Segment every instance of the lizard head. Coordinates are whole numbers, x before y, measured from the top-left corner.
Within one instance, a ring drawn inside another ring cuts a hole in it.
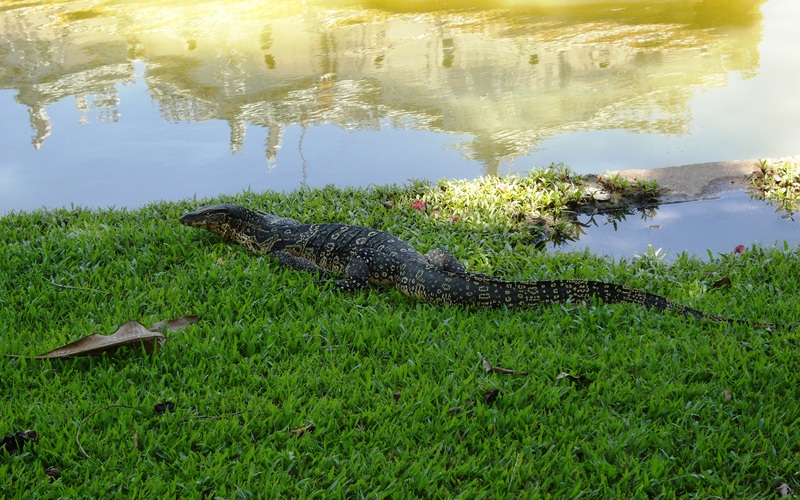
[[[292,219],[279,217],[275,215],[256,211],[240,206],[228,204],[218,204],[206,206],[185,214],[179,218],[180,223],[187,226],[201,228],[241,244],[254,251],[269,251],[271,247],[270,242],[270,233],[279,227],[300,224]]]
[[[238,230],[250,219],[257,214],[246,208],[234,205],[224,204],[206,206],[194,211],[187,213],[180,217],[180,223],[191,227],[196,227],[208,230],[213,233],[227,237],[230,232]]]
[[[228,204],[219,204],[206,206],[194,211],[185,214],[178,219],[182,224],[207,230],[230,240],[244,244],[253,241],[254,230],[258,227],[259,213],[244,207]]]

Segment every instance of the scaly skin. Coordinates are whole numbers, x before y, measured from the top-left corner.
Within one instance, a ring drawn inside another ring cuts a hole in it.
[[[536,307],[543,304],[586,301],[596,297],[607,303],[633,303],[664,310],[672,310],[685,315],[720,322],[733,323],[732,319],[710,315],[684,306],[657,295],[613,283],[581,280],[561,280],[520,282],[503,280],[483,274],[467,272],[453,255],[439,248],[423,255],[407,243],[388,233],[369,228],[342,224],[302,224],[298,221],[237,206],[224,204],[207,206],[186,214],[179,219],[182,224],[205,229],[244,246],[252,252],[272,255],[282,264],[301,270],[343,274],[345,278],[330,281],[342,291],[355,291],[370,284],[394,286],[405,295],[445,305],[473,306],[481,308],[517,307],[522,306]]]

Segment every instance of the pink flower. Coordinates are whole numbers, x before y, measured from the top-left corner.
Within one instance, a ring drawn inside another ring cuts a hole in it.
[[[423,211],[421,210],[426,210],[427,206],[426,205],[423,201],[419,200],[415,200],[411,205],[412,209]]]
[[[459,217],[457,216],[453,216],[450,218],[450,222],[453,223],[457,222],[459,219]]]
[[[746,248],[744,245],[740,244],[741,245],[737,245],[734,249],[733,252],[737,254],[742,254],[745,252]]]

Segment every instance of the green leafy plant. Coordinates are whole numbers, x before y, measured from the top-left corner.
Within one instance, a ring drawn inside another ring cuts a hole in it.
[[[760,165],[760,172],[752,178],[752,184],[757,190],[758,196],[775,204],[781,209],[793,214],[800,210],[800,166],[797,162],[783,160],[773,161],[761,160]]]
[[[632,180],[616,172],[609,175],[603,175],[598,178],[598,183],[609,191],[634,199],[651,198],[657,197],[661,193],[661,189],[656,180],[648,179],[641,179],[637,178]]]

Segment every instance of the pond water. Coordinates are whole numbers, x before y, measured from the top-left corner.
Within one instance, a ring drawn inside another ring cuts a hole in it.
[[[749,248],[753,245],[782,248],[787,244],[791,249],[800,245],[800,219],[776,208],[771,204],[751,198],[750,194],[743,192],[720,193],[719,198],[686,203],[667,204],[656,208],[637,211],[622,218],[616,215],[579,216],[579,221],[587,226],[585,233],[576,241],[550,247],[556,251],[569,251],[587,248],[596,253],[615,257],[656,256],[672,262],[682,251],[701,259],[707,259],[710,254],[732,253],[739,244]]]
[[[431,1],[280,0],[268,2],[237,0],[138,0],[30,1],[0,0],[0,213],[72,205],[134,207],[150,202],[268,189],[287,191],[306,186],[401,183],[409,179],[472,178],[486,174],[519,172],[561,161],[581,173],[797,154],[800,143],[800,104],[796,89],[800,76],[800,3],[795,0],[580,0],[456,1],[439,11]]]

